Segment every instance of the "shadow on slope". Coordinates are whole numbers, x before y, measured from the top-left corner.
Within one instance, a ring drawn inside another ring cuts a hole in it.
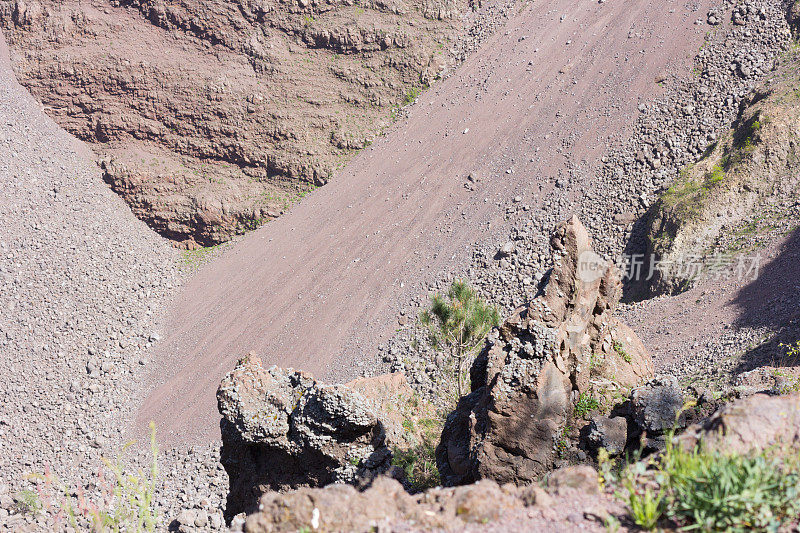
[[[799,361],[785,360],[785,350],[780,344],[791,344],[800,339],[800,262],[800,229],[796,229],[782,243],[776,256],[768,262],[762,264],[757,278],[741,288],[733,301],[741,313],[733,325],[737,328],[767,328],[774,333],[766,340],[748,350],[742,358],[736,371],[747,371],[763,365],[796,365]]]

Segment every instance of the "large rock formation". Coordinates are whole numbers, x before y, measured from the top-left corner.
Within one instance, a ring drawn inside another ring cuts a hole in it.
[[[103,0],[84,2],[76,0],[0,0],[0,21],[13,51],[14,68],[21,84],[45,104],[45,110],[65,129],[88,143],[100,157],[107,182],[128,202],[134,213],[163,235],[189,244],[215,244],[278,215],[305,191],[326,182],[349,155],[364,147],[391,121],[390,110],[411,100],[419,87],[437,78],[450,60],[443,45],[462,31],[459,13],[469,8],[467,0],[412,0],[404,2],[365,2],[249,0]]]
[[[304,486],[323,486],[333,483],[355,483],[361,479],[370,479],[390,466],[391,453],[387,445],[384,425],[368,401],[359,393],[343,385],[324,386],[305,373],[275,367],[264,369],[260,359],[251,354],[239,362],[234,370],[224,378],[217,393],[223,441],[221,461],[231,480],[226,512],[228,517],[255,509],[259,496],[270,490],[282,490]]]
[[[781,396],[771,396],[764,394],[757,394],[728,404],[706,419],[689,427],[678,439],[683,446],[692,447],[700,444],[711,450],[718,450],[728,453],[747,453],[752,451],[775,450],[786,447],[796,450],[800,447],[800,392]]]
[[[587,231],[575,216],[558,227],[551,240],[555,264],[543,292],[529,304],[516,310],[490,341],[471,369],[472,393],[461,399],[456,410],[448,418],[437,453],[437,462],[444,482],[451,484],[461,484],[484,478],[517,483],[530,482],[553,467],[556,459],[556,443],[573,414],[574,405],[579,398],[594,398],[600,401],[652,375],[652,363],[649,355],[633,331],[612,315],[623,292],[618,270],[593,252]]]

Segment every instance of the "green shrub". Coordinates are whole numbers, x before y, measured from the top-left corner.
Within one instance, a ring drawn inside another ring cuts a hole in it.
[[[708,188],[721,182],[725,177],[725,171],[721,164],[715,164],[712,168],[705,176],[706,184],[704,185]]]
[[[409,105],[413,103],[420,95],[427,86],[420,86],[422,87],[415,86],[411,86],[408,90],[404,97],[403,102],[404,105]]]
[[[659,469],[662,485],[666,489],[667,501],[667,516],[688,529],[696,529],[708,531],[763,531],[774,530],[787,521],[794,520],[800,515],[800,471],[796,457],[785,459],[769,456],[766,452],[745,455],[698,449],[686,451],[677,446],[670,445],[660,461]]]
[[[437,293],[431,300],[431,307],[420,314],[419,319],[421,324],[428,329],[431,345],[437,349],[446,348],[454,361],[458,397],[463,396],[463,385],[464,365],[471,355],[481,344],[491,328],[499,325],[500,317],[498,309],[486,303],[470,285],[460,280],[454,280],[445,298]]]

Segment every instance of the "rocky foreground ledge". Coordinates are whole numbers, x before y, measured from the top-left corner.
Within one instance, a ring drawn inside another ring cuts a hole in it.
[[[488,478],[473,484],[452,488],[435,488],[421,494],[409,495],[396,480],[385,477],[378,478],[369,488],[361,492],[349,485],[333,485],[323,488],[308,488],[286,493],[268,492],[261,498],[258,512],[249,516],[244,524],[244,530],[253,533],[313,530],[324,531],[461,531],[465,530],[518,531],[542,530],[569,531],[580,529],[602,531],[609,522],[625,523],[626,510],[610,491],[604,489],[595,469],[585,464],[561,468],[550,473],[545,484],[501,485]],[[737,401],[705,420],[688,428],[679,442],[692,447],[705,443],[727,452],[761,451],[764,447],[797,446],[800,440],[800,393],[777,397],[761,394]]]
[[[602,529],[615,521],[625,522],[628,511],[596,471],[617,455],[663,451],[673,431],[687,450],[700,446],[739,453],[800,444],[800,394],[775,396],[787,388],[756,373],[742,376],[738,387],[719,394],[682,388],[673,376],[654,376],[649,354],[633,331],[613,316],[622,291],[618,270],[595,254],[585,228],[575,217],[559,225],[551,240],[555,263],[538,296],[493,332],[471,369],[471,390],[447,417],[435,451],[440,486],[417,491],[395,459],[420,441],[413,429],[431,408],[413,393],[401,373],[367,378],[345,385],[326,385],[301,372],[273,367],[265,370],[258,358],[250,354],[223,381],[218,392],[223,434],[222,462],[231,479],[226,518],[248,532],[304,531],[532,530]]]

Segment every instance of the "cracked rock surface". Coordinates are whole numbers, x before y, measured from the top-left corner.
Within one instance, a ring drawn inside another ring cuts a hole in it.
[[[439,470],[445,484],[463,484],[486,478],[502,483],[530,483],[554,467],[557,457],[556,445],[580,397],[603,397],[636,384],[652,375],[652,360],[635,333],[613,316],[623,290],[618,269],[595,254],[585,228],[575,216],[557,227],[551,239],[556,264],[539,296],[515,312],[500,328],[499,335],[492,338],[471,369],[472,392],[460,400],[457,409],[449,415],[436,453]]]

